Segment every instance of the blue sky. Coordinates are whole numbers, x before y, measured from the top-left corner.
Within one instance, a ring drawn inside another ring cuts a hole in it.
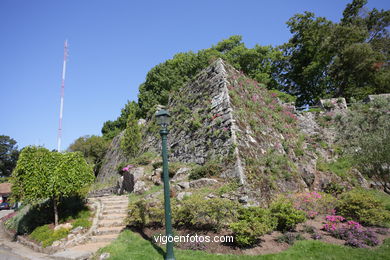
[[[286,42],[291,36],[285,23],[294,14],[309,11],[334,21],[339,20],[348,1],[340,0],[317,1],[309,0],[275,0],[271,1],[251,0],[234,1],[226,0],[166,1],[86,0],[81,1],[73,0],[60,1],[46,0],[0,0],[0,89],[1,93],[0,110],[0,135],[8,135],[15,139],[21,148],[27,145],[42,145],[50,149],[56,149],[59,111],[61,78],[63,55],[63,43],[66,38],[69,42],[69,57],[66,77],[62,149],[66,149],[76,138],[89,134],[99,135],[104,121],[116,119],[127,100],[137,100],[138,87],[145,79],[146,73],[154,66],[170,58],[178,52],[195,51],[206,48],[232,35],[238,34],[243,36],[243,40],[249,48],[256,44],[276,46]],[[367,8],[389,9],[390,2],[385,0],[369,0]]]

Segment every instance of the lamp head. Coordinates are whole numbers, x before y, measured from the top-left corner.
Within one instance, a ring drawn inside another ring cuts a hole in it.
[[[157,124],[161,126],[162,128],[166,128],[169,125],[170,121],[170,117],[171,117],[168,111],[164,109],[162,109],[158,111],[155,116],[156,116]]]

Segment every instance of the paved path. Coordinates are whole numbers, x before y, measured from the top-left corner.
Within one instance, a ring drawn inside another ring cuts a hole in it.
[[[51,257],[61,260],[64,259],[85,259],[94,254],[99,249],[109,244],[118,237],[119,233],[125,228],[125,218],[127,217],[128,203],[128,195],[118,196],[111,195],[107,196],[89,199],[90,200],[98,200],[101,206],[96,225],[96,229],[93,232],[86,243],[68,248],[64,251],[55,253]]]
[[[52,255],[48,255],[36,252],[29,248],[24,246],[19,243],[9,241],[6,237],[3,230],[0,227],[0,260],[76,260],[87,259],[99,249],[109,244],[118,237],[119,233],[125,228],[125,218],[127,217],[128,201],[128,195],[118,196],[111,195],[102,197],[88,199],[92,201],[98,201],[101,205],[97,220],[96,227],[89,238],[86,243],[68,248],[64,251],[58,252]],[[10,211],[0,211],[4,216],[13,212],[12,210]]]
[[[0,210],[0,219],[5,216],[9,214],[14,212],[14,210]]]

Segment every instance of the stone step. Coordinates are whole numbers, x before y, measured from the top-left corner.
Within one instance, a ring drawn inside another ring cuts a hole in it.
[[[126,215],[128,210],[126,209],[122,210],[105,210],[101,213],[104,215],[111,215],[113,214],[117,215],[121,215],[125,214]]]
[[[118,237],[118,234],[108,234],[106,235],[98,235],[92,236],[90,237],[90,241],[94,243],[103,242],[110,242],[114,240]]]
[[[103,227],[99,228],[92,233],[95,235],[103,235],[114,234],[118,234],[126,227],[124,226],[118,226],[114,227]]]
[[[126,212],[121,214],[115,214],[103,215],[99,216],[99,219],[102,220],[119,220],[117,219],[121,220],[126,218],[127,216]]]
[[[99,229],[101,227],[116,227],[125,225],[125,224],[124,220],[101,220],[102,221],[99,221],[98,225]]]
[[[101,208],[103,208],[103,210],[126,210],[128,209],[128,205],[105,205]]]
[[[85,244],[72,247],[71,250],[74,251],[92,252],[93,253],[97,251],[97,250],[106,246],[111,242],[98,242],[94,243],[90,242]]]
[[[123,201],[125,202],[103,202],[102,205],[104,207],[121,207],[121,206],[125,207],[126,206],[127,208],[128,204],[128,201]]]

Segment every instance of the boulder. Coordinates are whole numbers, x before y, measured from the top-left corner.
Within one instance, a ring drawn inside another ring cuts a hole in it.
[[[172,180],[173,181],[177,181],[186,179],[189,174],[191,169],[186,167],[182,168],[180,168],[173,177]]]
[[[134,193],[139,195],[142,194],[148,190],[148,189],[145,182],[143,181],[137,181],[134,186],[134,190],[133,191]]]
[[[190,189],[191,188],[200,188],[208,186],[211,186],[217,184],[218,182],[217,180],[208,178],[203,178],[189,182]]]
[[[183,200],[184,197],[187,197],[192,195],[192,192],[179,192],[176,197],[179,201]]]

